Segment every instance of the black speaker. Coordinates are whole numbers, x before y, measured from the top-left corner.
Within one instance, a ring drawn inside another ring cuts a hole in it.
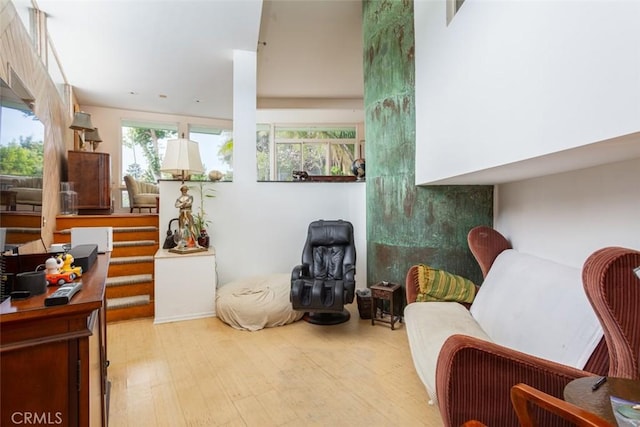
[[[98,248],[98,244],[81,244],[83,245],[78,245],[72,248],[69,252],[73,257],[74,261],[73,265],[82,267],[83,273],[89,271],[95,262],[97,258]]]

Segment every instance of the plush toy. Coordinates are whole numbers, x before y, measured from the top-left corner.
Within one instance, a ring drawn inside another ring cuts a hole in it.
[[[46,260],[45,265],[45,274],[57,274],[60,272],[60,268],[64,265],[62,260],[58,258],[51,257]]]
[[[65,253],[58,256],[58,258],[62,264],[59,271],[63,273],[68,272],[73,272],[77,278],[82,276],[82,267],[78,266],[78,267],[73,266],[74,258],[71,254]]]
[[[51,257],[45,261],[45,276],[46,280],[49,285],[61,285],[72,282],[76,278],[76,274],[72,271],[68,271],[64,272],[62,269],[64,262],[61,258]]]

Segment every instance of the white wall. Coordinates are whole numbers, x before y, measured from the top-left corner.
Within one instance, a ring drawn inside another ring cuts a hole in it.
[[[215,248],[219,283],[224,284],[238,278],[261,274],[291,272],[293,266],[300,262],[308,225],[312,221],[319,219],[344,219],[353,223],[356,242],[357,264],[357,288],[366,287],[366,232],[365,183],[300,183],[296,182],[278,183],[258,182],[254,181],[243,182],[227,182],[209,183],[215,190],[216,198],[205,199],[206,210],[212,221],[210,229],[211,245]],[[178,210],[173,206],[179,194],[180,181],[161,181],[160,239],[164,240],[169,220],[178,216]],[[198,206],[199,200],[197,191],[189,191],[195,197],[194,206]]]
[[[366,183],[256,182],[255,125],[258,114],[261,120],[286,121],[290,123],[308,123],[315,120],[350,123],[362,122],[364,113],[345,110],[256,111],[255,88],[255,53],[238,51],[234,53],[234,182],[209,183],[215,190],[216,198],[206,199],[206,211],[212,222],[210,229],[211,243],[216,252],[218,283],[222,285],[238,278],[261,274],[289,272],[299,263],[309,222],[319,219],[343,219],[352,222],[355,234],[357,258],[356,273],[357,287],[366,287]],[[84,106],[83,110],[92,114],[92,120],[104,141],[99,147],[99,151],[111,152],[114,181],[118,179],[122,119],[177,123],[181,132],[186,131],[187,123],[216,124],[221,120],[166,115]],[[179,215],[174,202],[180,194],[180,181],[161,181],[159,243],[164,242],[169,221]],[[199,195],[192,190],[195,199],[194,206],[199,206]],[[121,183],[113,181],[116,187]]]
[[[640,158],[623,162],[497,186],[497,206],[494,226],[504,234],[518,250],[578,267],[582,266],[587,256],[597,249],[607,246],[622,246],[640,250]]]
[[[637,49],[640,36],[640,1],[557,1],[539,0],[517,1],[476,0],[465,2],[449,26],[445,25],[445,1],[417,0],[414,4],[416,41],[416,183],[429,183],[497,184],[493,225],[510,240],[516,249],[578,267],[590,253],[601,247],[615,245],[640,249],[640,102],[640,56]]]
[[[415,19],[417,148],[416,157],[416,183],[462,183],[471,184],[504,182],[510,179],[499,174],[500,166],[531,159],[508,172],[517,179],[604,163],[602,152],[592,150],[591,144],[602,142],[616,152],[616,161],[640,156],[640,136],[636,134],[620,152],[618,141],[608,142],[612,138],[637,133],[640,129],[640,56],[637,49],[640,36],[640,1],[559,1],[538,0],[516,1],[477,0],[465,2],[448,27],[445,18],[445,1],[415,0]],[[541,156],[577,147],[585,148],[562,159],[562,167]],[[470,173],[465,179],[456,180],[451,178]],[[485,174],[473,173],[490,170]]]

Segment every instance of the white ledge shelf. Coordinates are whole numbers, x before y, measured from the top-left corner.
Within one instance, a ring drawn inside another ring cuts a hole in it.
[[[625,135],[599,142],[523,160],[449,177],[427,182],[416,182],[417,185],[495,185],[566,172],[628,160],[640,157],[640,132]]]

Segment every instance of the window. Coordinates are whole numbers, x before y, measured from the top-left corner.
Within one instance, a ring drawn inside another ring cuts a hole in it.
[[[266,180],[289,181],[293,180],[292,172],[297,171],[304,171],[311,175],[329,175],[334,176],[351,175],[351,166],[356,157],[358,150],[356,126],[311,126],[259,125],[257,131],[257,148],[258,180]],[[273,160],[269,154],[273,152]]]
[[[136,122],[124,120],[122,124],[122,141],[121,180],[126,175],[131,175],[138,180],[149,182],[155,182],[161,177],[160,170],[161,160],[166,148],[167,140],[178,138],[177,124],[167,124]],[[124,188],[121,192],[121,207],[129,207],[128,194]],[[124,180],[120,185],[124,187]]]
[[[198,142],[202,162],[206,173],[215,170],[222,172],[223,176],[222,181],[233,181],[233,135],[232,130],[220,129],[202,126],[190,125],[189,132],[189,139]]]
[[[10,96],[5,98],[4,93],[0,100],[0,127],[1,131],[0,136],[0,174],[7,175],[42,177],[44,160],[44,126],[30,110],[16,98],[15,102]],[[10,176],[0,182],[2,190],[8,189],[12,185]],[[1,90],[9,92],[3,81]]]
[[[267,181],[271,180],[271,172],[273,169],[271,155],[270,157],[271,147],[270,143],[271,137],[271,126],[267,124],[257,124],[256,149],[257,177],[257,181]]]

